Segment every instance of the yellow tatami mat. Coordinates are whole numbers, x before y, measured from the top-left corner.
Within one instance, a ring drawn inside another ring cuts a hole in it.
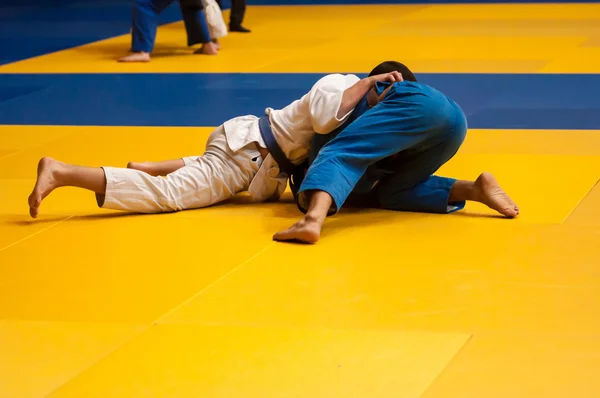
[[[140,338],[127,345],[89,372],[65,385],[49,397],[129,397],[139,395],[140,391],[152,391],[152,396],[185,397],[229,397],[234,396],[257,397],[287,396],[326,397],[388,397],[391,391],[402,391],[402,397],[418,398],[468,339],[469,335],[378,331],[342,331],[220,326],[159,325]]]
[[[0,341],[2,352],[0,363],[0,396],[5,397],[43,397],[100,360],[144,330],[144,326],[126,324],[106,323],[102,324],[94,323],[19,321],[0,320]]]
[[[218,57],[192,55],[181,22],[160,27],[153,60],[147,64],[117,64],[116,59],[129,51],[130,36],[122,36],[1,66],[4,78],[1,109],[13,125],[0,125],[0,398],[75,397],[342,398],[595,398],[600,396],[600,212],[600,130],[561,130],[598,125],[593,88],[599,84],[596,75],[573,75],[600,72],[600,4],[494,5],[424,5],[249,7],[245,23],[253,33],[223,37]],[[399,58],[418,73],[441,72],[430,76],[458,95],[473,126],[555,126],[540,130],[470,129],[463,147],[437,174],[473,180],[483,171],[492,172],[522,210],[514,220],[499,217],[483,205],[468,203],[464,210],[448,215],[346,209],[326,221],[321,239],[315,246],[274,243],[271,235],[297,221],[301,215],[287,191],[280,203],[254,204],[243,194],[222,205],[170,214],[133,215],[99,209],[93,193],[73,188],[58,189],[44,200],[37,220],[29,218],[27,198],[35,183],[37,163],[43,155],[85,166],[124,166],[130,161],[164,160],[202,154],[212,127],[119,127],[121,123],[195,125],[195,116],[214,117],[281,99],[282,91],[299,89],[302,72],[369,72],[377,61]],[[187,72],[262,73],[242,76],[246,86],[233,91],[233,78],[207,74],[179,80],[179,76],[116,75],[112,73],[182,73]],[[173,96],[188,89],[194,83],[203,107]],[[261,74],[285,72],[290,84],[283,87]],[[161,101],[143,101],[154,92],[153,79],[161,79]],[[115,126],[46,126],[67,121],[72,124],[119,124]],[[527,74],[483,76],[487,72]],[[90,72],[99,75],[54,76]],[[168,78],[180,86],[163,86]]]
[[[88,165],[125,165],[127,161],[172,158],[200,153],[211,128],[142,128],[13,126],[6,129],[0,173],[3,212],[0,216],[0,306],[3,359],[0,397],[74,396],[130,397],[143,390],[153,397],[194,396],[300,396],[304,397],[379,396],[432,397],[478,396],[564,397],[567,390],[582,396],[600,391],[589,370],[600,367],[598,348],[584,337],[600,334],[595,315],[600,309],[599,252],[600,231],[591,217],[600,165],[595,131],[518,131],[472,130],[460,152],[440,173],[470,179],[483,170],[494,172],[521,206],[522,216],[515,220],[500,219],[481,206],[469,204],[465,211],[450,216],[376,211],[346,212],[326,222],[322,241],[314,247],[271,243],[271,234],[295,221],[300,214],[286,193],[283,204],[248,204],[243,196],[226,205],[166,215],[129,215],[97,209],[93,194],[70,188],[56,190],[43,204],[38,221],[28,218],[26,198],[34,183],[37,159],[49,153],[61,160]],[[159,140],[166,133],[178,136],[178,140]],[[449,362],[466,343],[455,361]]]

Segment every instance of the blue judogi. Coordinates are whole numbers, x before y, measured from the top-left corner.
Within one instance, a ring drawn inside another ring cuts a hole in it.
[[[382,101],[370,110],[364,97],[347,122],[337,130],[325,136],[315,135],[310,160],[311,164],[300,186],[297,199],[299,208],[306,213],[308,203],[306,191],[317,190],[328,192],[333,197],[333,205],[329,215],[334,214],[346,203],[353,206],[382,208],[391,210],[440,213],[447,213],[462,209],[466,203],[448,203],[449,195],[455,179],[432,175],[457,152],[466,135],[467,129],[466,117],[458,105],[439,91],[420,83],[406,81],[394,84]]]
[[[144,52],[151,53],[154,47],[158,25],[158,15],[176,0],[135,0],[133,9],[132,22],[132,52]],[[201,43],[207,43],[211,41],[210,33],[207,20],[203,9],[199,7],[184,7],[180,1],[180,6],[188,38],[188,46]]]

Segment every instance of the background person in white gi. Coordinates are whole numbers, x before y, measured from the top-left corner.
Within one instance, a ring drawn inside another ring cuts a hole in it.
[[[42,158],[38,164],[36,185],[28,199],[31,217],[37,217],[42,200],[56,188],[70,186],[86,189],[95,192],[99,207],[141,213],[158,213],[206,207],[223,201],[243,191],[248,191],[254,201],[277,200],[286,188],[288,175],[284,173],[267,148],[259,127],[259,118],[249,115],[231,119],[220,126],[209,136],[204,155],[154,163],[130,163],[127,168],[102,167],[94,168],[63,163],[48,157]],[[360,80],[356,75],[331,74],[322,78],[300,99],[280,110],[266,109],[272,136],[289,162],[294,165],[302,164],[307,158],[313,134],[328,134],[344,122],[358,103],[377,81],[388,81],[392,83],[403,80],[398,71]],[[342,117],[338,117],[339,109],[347,110]]]

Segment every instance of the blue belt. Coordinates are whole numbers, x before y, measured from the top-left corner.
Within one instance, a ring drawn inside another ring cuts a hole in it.
[[[283,152],[276,140],[272,131],[268,115],[266,115],[259,118],[258,122],[261,135],[267,148],[274,159],[278,163],[280,170],[289,176],[291,176],[298,167],[290,162]]]

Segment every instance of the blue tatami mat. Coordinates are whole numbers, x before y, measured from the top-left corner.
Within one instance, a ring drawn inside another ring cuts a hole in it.
[[[232,117],[247,114],[261,115],[266,107],[282,107],[303,95],[322,75],[318,74],[87,74],[67,75],[61,74],[19,75],[0,75],[0,124],[175,126],[215,126]],[[458,102],[468,116],[470,128],[573,129],[600,129],[600,75],[502,74],[418,74],[420,80],[440,90]]]

